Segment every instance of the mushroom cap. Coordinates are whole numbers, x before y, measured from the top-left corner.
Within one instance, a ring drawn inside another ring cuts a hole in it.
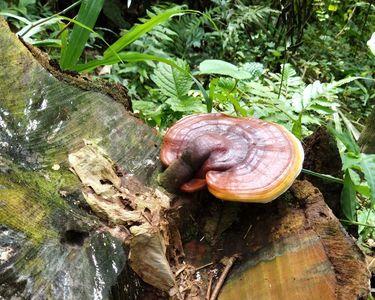
[[[283,126],[273,123],[254,118],[238,118],[219,113],[192,115],[180,120],[168,130],[164,137],[160,155],[161,162],[167,166],[179,158],[186,149],[193,143],[204,148],[206,139],[211,140],[216,137],[221,146],[214,148],[192,180],[182,185],[181,190],[191,192],[201,189],[207,184],[209,191],[216,197],[224,200],[248,202],[268,202],[275,199],[289,188],[302,169],[304,154],[300,141]]]

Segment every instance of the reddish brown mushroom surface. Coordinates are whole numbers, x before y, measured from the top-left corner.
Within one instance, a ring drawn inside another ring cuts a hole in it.
[[[179,121],[169,129],[165,135],[161,149],[160,158],[163,164],[169,168],[160,176],[159,182],[170,191],[174,191],[178,188],[185,192],[193,192],[203,188],[207,185],[209,191],[218,198],[225,200],[252,202],[268,202],[274,199],[287,190],[301,171],[304,154],[300,141],[292,134],[280,125],[253,118],[237,118],[218,113],[187,116]]]

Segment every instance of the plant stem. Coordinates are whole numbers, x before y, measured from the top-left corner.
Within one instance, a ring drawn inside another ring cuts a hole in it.
[[[366,227],[375,228],[375,225],[366,224],[359,222],[347,220],[340,219],[341,222],[347,223],[353,225],[363,226]]]
[[[323,179],[333,182],[343,184],[343,179],[334,177],[334,176],[329,175],[325,174],[318,173],[310,170],[304,169],[302,169],[302,172],[306,174],[310,175]]]
[[[33,28],[50,20],[58,16],[67,12],[78,5],[79,4],[80,4],[82,0],[79,0],[63,10],[49,17],[41,19],[34,23],[24,32],[19,36],[22,37],[27,33]]]

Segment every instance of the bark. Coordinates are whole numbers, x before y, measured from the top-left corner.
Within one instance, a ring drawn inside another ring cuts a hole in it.
[[[124,246],[122,239],[129,238],[130,222],[141,227],[146,221],[133,194],[138,193],[133,177],[143,184],[142,194],[146,195],[145,185],[152,181],[160,166],[157,159],[159,140],[153,131],[125,110],[125,102],[118,98],[116,103],[108,94],[111,89],[121,94],[122,90],[89,83],[82,77],[62,73],[55,69],[41,53],[30,46],[28,50],[9,29],[4,20],[0,18],[0,297],[8,299],[14,296],[25,298],[83,299],[104,298],[122,288],[116,285],[121,275],[129,288],[129,298],[139,295],[144,287],[137,276],[130,271],[123,273],[128,263],[129,244]],[[114,220],[109,218],[105,209],[97,214],[92,203],[106,196],[106,208],[116,212],[116,205],[124,207],[123,214]],[[77,159],[71,164],[67,155],[77,154],[91,142],[93,149],[100,149],[104,151],[90,151],[99,158],[90,164],[89,155],[84,155],[85,161]],[[121,203],[115,195],[129,198],[128,202]],[[126,218],[134,215],[139,217],[134,222]],[[125,191],[122,182],[130,177]],[[151,212],[155,209],[143,207]],[[158,252],[163,252],[163,244]],[[86,177],[94,178],[87,182]]]
[[[111,297],[122,299],[166,299],[168,294],[159,292],[142,282],[141,278],[161,289],[168,290],[172,299],[204,299],[211,279],[214,288],[225,257],[238,257],[218,298],[249,299],[294,299],[315,296],[331,299],[353,299],[367,296],[369,276],[363,255],[326,205],[320,192],[308,182],[297,182],[291,190],[273,202],[263,205],[223,202],[219,201],[205,191],[192,195],[175,195],[171,208],[171,199],[156,187],[155,179],[161,168],[158,159],[160,141],[155,132],[125,110],[124,101],[116,102],[102,86],[93,86],[82,78],[62,73],[55,69],[44,55],[32,48],[27,49],[0,18],[0,298],[106,299]],[[130,267],[142,277],[137,276]]]
[[[360,137],[359,143],[360,143],[362,151],[365,153],[375,153],[375,107],[367,120],[367,124]]]

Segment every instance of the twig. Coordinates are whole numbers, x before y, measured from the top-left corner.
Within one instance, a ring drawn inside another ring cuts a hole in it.
[[[175,275],[175,277],[177,277],[186,269],[187,265],[184,265],[183,267],[178,270],[177,271]]]
[[[213,264],[213,262],[209,262],[211,263],[208,263],[199,267],[194,270],[197,271],[198,271],[209,266]]]
[[[205,298],[205,300],[210,300],[211,288],[212,288],[213,274],[211,274],[208,286],[207,291]]]
[[[375,258],[373,258],[369,264],[367,265],[369,266],[367,266],[370,271],[371,271],[371,268],[375,260]]]
[[[244,236],[243,235],[243,239],[247,239],[246,238],[251,229],[253,225],[251,224],[250,224]]]
[[[354,14],[356,10],[356,8],[355,6],[347,20],[346,24],[343,27],[336,35],[335,38],[339,37],[344,31],[347,27]]]
[[[210,298],[210,300],[216,300],[217,297],[220,291],[229,272],[235,262],[238,257],[238,255],[236,254],[229,258],[227,263],[218,281]]]

